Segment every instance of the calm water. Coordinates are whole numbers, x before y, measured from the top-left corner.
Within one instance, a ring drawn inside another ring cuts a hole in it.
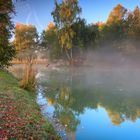
[[[54,70],[48,71],[44,68],[39,67],[37,77],[38,84],[37,93],[37,101],[41,106],[42,112],[48,117],[55,119],[55,123],[54,125],[64,131],[62,135],[65,135],[65,133],[73,140],[140,140],[140,76],[140,69],[136,69],[120,68],[104,69],[104,70],[93,68],[83,68],[63,69],[55,68]],[[51,122],[54,123],[54,121]]]

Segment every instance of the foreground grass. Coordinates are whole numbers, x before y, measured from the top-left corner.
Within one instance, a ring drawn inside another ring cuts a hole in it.
[[[40,112],[39,106],[36,104],[35,97],[34,93],[30,93],[20,88],[19,89],[18,81],[10,74],[0,70],[0,140],[12,140],[27,139],[34,140],[32,139],[39,140],[57,140],[58,138],[55,134],[54,130],[51,126],[48,121],[43,118]]]

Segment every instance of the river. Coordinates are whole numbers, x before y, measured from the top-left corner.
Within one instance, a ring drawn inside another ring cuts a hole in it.
[[[37,73],[36,77],[37,81],[37,87],[36,91],[37,103],[40,105],[42,113],[45,117],[49,118],[52,124],[63,139],[80,140],[140,140],[140,132],[139,134],[140,126],[140,69],[129,68],[109,68],[104,69],[92,67],[64,68],[57,67],[52,69],[48,69],[44,66],[37,66],[36,69]],[[10,69],[17,77],[21,77],[21,72],[23,67],[19,66],[14,66]]]

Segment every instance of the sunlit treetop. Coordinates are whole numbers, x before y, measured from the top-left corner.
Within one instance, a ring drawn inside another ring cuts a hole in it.
[[[102,30],[102,29],[105,25],[105,23],[101,22],[97,22],[95,25],[100,29],[98,30]]]
[[[33,28],[34,28],[36,27],[30,24],[26,25],[25,24],[17,23],[16,25],[16,29],[23,30],[28,29],[26,30]]]
[[[127,11],[126,7],[125,9],[121,4],[117,4],[119,5],[115,6],[109,15],[107,20],[107,24],[109,24],[113,22],[117,22],[123,20],[125,18]]]
[[[52,11],[52,15],[54,19],[54,21],[55,23],[58,28],[61,28],[66,25],[71,25],[75,20],[78,15],[79,13],[80,15],[81,9],[78,5],[78,0],[63,0],[61,4],[58,4],[56,0],[55,1],[55,8],[53,12]]]
[[[18,23],[17,25],[16,23],[15,32],[15,38],[14,42],[16,50],[21,50],[26,48],[30,48],[36,46],[37,40],[38,42],[38,37],[37,30],[35,26],[31,25],[22,24]]]
[[[136,16],[138,14],[139,15],[140,14],[140,10],[138,6],[136,6],[133,12]]]
[[[46,31],[51,30],[55,28],[55,24],[52,22],[50,22],[47,27],[46,30]]]

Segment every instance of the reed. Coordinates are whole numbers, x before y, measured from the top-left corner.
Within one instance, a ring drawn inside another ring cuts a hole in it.
[[[24,73],[22,78],[20,82],[20,87],[22,88],[30,91],[34,91],[35,89],[36,84],[35,71],[33,68],[33,64],[29,62],[30,63],[26,63],[25,66]]]

